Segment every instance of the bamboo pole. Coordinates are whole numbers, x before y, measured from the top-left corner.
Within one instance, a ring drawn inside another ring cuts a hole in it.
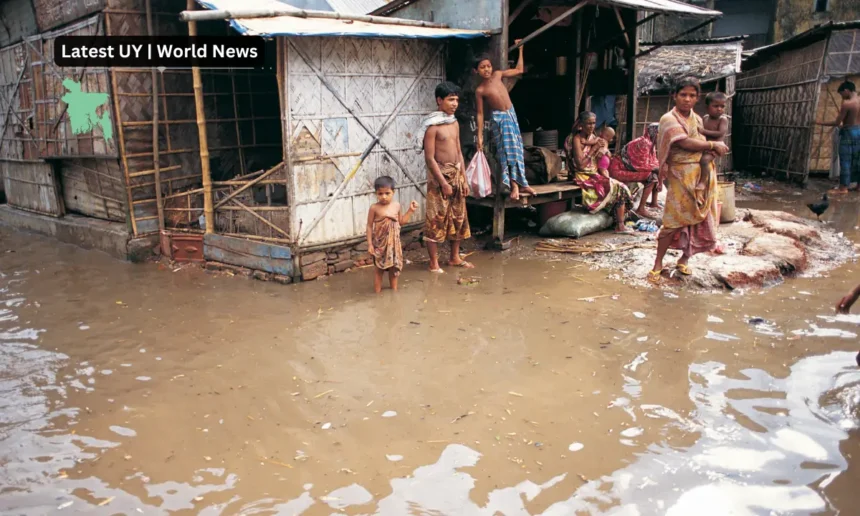
[[[134,236],[139,236],[136,220],[134,213],[131,179],[129,176],[129,169],[125,145],[123,128],[121,123],[116,123],[117,129],[117,136],[119,141],[118,152],[120,156],[123,167],[126,180],[126,188],[128,204],[128,208],[127,212],[130,220]],[[122,117],[118,93],[119,92],[116,79],[115,71],[111,69],[108,73],[110,77],[114,108],[114,122],[120,122]],[[111,29],[110,16],[105,16],[106,31],[110,35]]]
[[[374,24],[393,25],[436,28],[449,28],[445,24],[414,20],[366,15],[354,15],[335,12],[299,9],[288,5],[278,9],[264,8],[252,8],[224,10],[208,10],[196,12],[189,12],[193,9],[190,3],[185,12],[180,12],[180,19],[190,23],[195,21],[269,18],[286,16],[304,18],[318,18],[357,21]]]
[[[159,231],[165,231],[164,210],[162,198],[162,190],[159,147],[159,94],[157,69],[152,66],[151,73],[153,116],[152,132],[153,146],[153,166]],[[153,0],[146,0],[146,7],[147,30],[150,37],[155,37],[152,10],[151,4]]]
[[[209,154],[206,127],[205,113],[202,92],[202,81],[199,67],[195,65],[192,69],[193,88],[195,95],[195,103],[201,164],[202,182],[204,190],[204,213],[206,226],[205,230],[206,234],[213,234],[215,225]],[[196,21],[188,21],[188,28],[189,36],[194,38],[197,34]],[[187,0],[186,10],[192,12],[195,8],[195,0]]]
[[[240,171],[241,175],[246,174],[245,159],[244,148],[243,150],[238,119],[239,118],[237,97],[236,92],[235,71],[234,71],[230,76],[233,95],[232,96],[232,100],[234,112],[236,137],[237,137],[237,144],[239,147]]]

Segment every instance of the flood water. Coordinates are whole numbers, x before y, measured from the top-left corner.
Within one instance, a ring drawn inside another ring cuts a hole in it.
[[[703,294],[628,287],[574,262],[480,253],[472,256],[481,282],[471,286],[456,285],[456,270],[437,277],[411,265],[402,275],[400,292],[373,296],[370,268],[303,285],[283,286],[155,265],[131,265],[44,238],[0,228],[0,511],[4,514],[220,514],[653,515],[858,514],[860,475],[860,372],[856,364],[860,316],[833,316],[833,306],[860,278],[858,264],[850,263],[821,278],[798,278],[762,292]],[[837,205],[829,215],[833,224],[857,241],[857,200]]]

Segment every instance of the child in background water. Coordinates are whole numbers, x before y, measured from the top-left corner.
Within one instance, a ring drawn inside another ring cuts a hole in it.
[[[378,202],[370,207],[367,223],[367,239],[369,252],[373,257],[375,269],[374,284],[374,292],[381,293],[384,272],[388,270],[390,286],[395,292],[398,288],[398,278],[403,266],[402,246],[400,238],[401,226],[406,224],[412,215],[419,207],[416,201],[411,201],[409,208],[405,214],[401,214],[401,207],[400,203],[393,201],[395,182],[390,176],[383,176],[376,179],[374,186]]]

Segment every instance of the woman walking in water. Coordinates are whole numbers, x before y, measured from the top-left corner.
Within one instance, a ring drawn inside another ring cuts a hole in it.
[[[687,264],[692,255],[713,250],[716,246],[717,206],[716,196],[717,182],[715,169],[712,162],[704,171],[700,163],[703,151],[712,151],[722,156],[729,150],[724,142],[708,141],[699,131],[703,126],[703,120],[693,110],[701,93],[699,82],[692,77],[679,81],[673,92],[675,107],[660,118],[657,142],[657,156],[660,168],[660,180],[667,183],[667,195],[662,227],[658,236],[657,252],[654,267],[648,274],[648,282],[658,284],[662,281],[663,259],[669,248],[679,249],[683,252],[675,267],[683,275],[693,274]]]

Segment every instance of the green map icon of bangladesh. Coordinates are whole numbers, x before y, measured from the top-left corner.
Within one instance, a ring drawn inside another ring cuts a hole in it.
[[[108,93],[94,93],[82,92],[80,84],[71,79],[65,79],[62,84],[69,91],[60,99],[68,105],[67,110],[73,133],[78,134],[90,133],[97,126],[101,127],[105,141],[109,143],[112,139],[112,128],[109,110],[105,109],[101,117],[97,116],[96,109],[108,101]]]

